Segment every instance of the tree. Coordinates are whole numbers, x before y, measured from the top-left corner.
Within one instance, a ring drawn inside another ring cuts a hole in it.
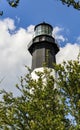
[[[19,4],[20,0],[6,0],[10,6],[16,8]],[[0,11],[0,16],[4,15],[3,14],[3,11]]]
[[[80,128],[80,62],[78,58],[78,61],[68,61],[67,65],[65,61],[63,64],[63,66],[59,65],[60,69],[61,70],[57,70],[58,72],[58,76],[59,74],[57,82],[59,85],[60,87],[61,85],[61,92],[62,94],[60,95],[64,95],[62,96],[66,98],[64,99],[68,109],[69,114],[71,115],[73,119],[73,123],[75,124],[75,130],[79,130]]]
[[[78,0],[79,1],[73,0],[59,0],[64,4],[66,4],[69,8],[69,6],[73,6],[75,9],[80,10],[80,1]]]
[[[63,64],[55,65],[54,64],[54,69],[57,75],[56,79],[52,73],[52,69],[47,69],[45,66],[43,72],[36,72],[38,79],[36,80],[32,79],[31,75],[31,71],[29,68],[29,73],[23,77],[21,77],[20,84],[17,84],[16,87],[20,92],[20,96],[16,97],[13,96],[13,93],[9,93],[4,90],[0,93],[3,94],[3,99],[0,103],[0,129],[3,130],[54,130],[79,130],[80,128],[80,68],[79,57],[77,61],[73,61],[63,62]]]
[[[7,0],[8,4],[12,7],[17,7],[20,1],[21,0]]]

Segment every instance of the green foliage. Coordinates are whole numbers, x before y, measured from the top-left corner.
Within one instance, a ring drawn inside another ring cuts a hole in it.
[[[12,7],[17,7],[20,1],[21,0],[7,0],[8,4]]]
[[[69,8],[69,6],[73,6],[74,8],[75,9],[80,10],[80,1],[78,0],[79,1],[73,0],[59,0],[64,4],[66,4]]]
[[[59,66],[60,70],[56,71],[58,72],[58,77],[59,75],[57,82],[61,88],[62,95],[65,95],[66,100],[67,99],[66,103],[71,107],[68,107],[68,109],[70,113],[74,118],[74,122],[76,123],[79,128],[80,126],[80,64],[79,59],[76,61],[70,61],[67,63],[64,62],[62,66],[60,64]]]
[[[0,130],[54,130],[79,130],[80,128],[80,68],[79,57],[77,61],[62,62],[64,64],[54,65],[54,69],[57,75],[57,79],[52,74],[52,70],[44,67],[44,71],[42,72],[36,72],[38,78],[37,80],[33,80],[31,76],[31,71],[29,68],[29,73],[23,77],[21,77],[20,84],[17,84],[16,87],[20,92],[20,96],[16,97],[14,97],[12,93],[9,93],[4,90],[0,93],[3,94],[3,98],[0,102]]]
[[[6,0],[10,6],[10,7],[14,7],[15,8],[19,5],[20,1],[21,0]],[[4,15],[3,14],[3,11],[0,11],[0,16]]]

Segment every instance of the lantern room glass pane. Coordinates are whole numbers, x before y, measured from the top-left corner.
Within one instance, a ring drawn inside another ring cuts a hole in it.
[[[40,25],[36,28],[35,32],[35,36],[40,35],[52,35],[52,28],[50,26],[46,25]]]

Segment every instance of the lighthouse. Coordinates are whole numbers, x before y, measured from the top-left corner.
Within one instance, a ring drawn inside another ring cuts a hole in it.
[[[41,23],[35,26],[34,31],[34,36],[31,41],[28,45],[28,50],[32,56],[32,68],[31,66],[32,72],[33,72],[37,70],[38,71],[40,70],[41,71],[43,67],[44,62],[47,68],[51,68],[54,69],[53,63],[56,63],[56,59],[55,55],[58,53],[59,49],[58,43],[57,45],[55,38],[52,36],[53,27],[49,24],[44,22]]]

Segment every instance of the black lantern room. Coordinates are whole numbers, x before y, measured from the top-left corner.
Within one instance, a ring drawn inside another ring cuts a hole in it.
[[[35,34],[35,35],[34,37],[28,45],[28,49],[30,53],[32,56],[32,70],[36,69],[37,68],[41,68],[43,65],[44,62],[46,65],[46,67],[53,68],[53,63],[56,63],[56,60],[55,55],[58,53],[59,49],[58,45],[55,41],[54,37],[52,35],[53,27],[49,24],[44,22],[42,23],[41,23],[35,26],[34,30]]]

